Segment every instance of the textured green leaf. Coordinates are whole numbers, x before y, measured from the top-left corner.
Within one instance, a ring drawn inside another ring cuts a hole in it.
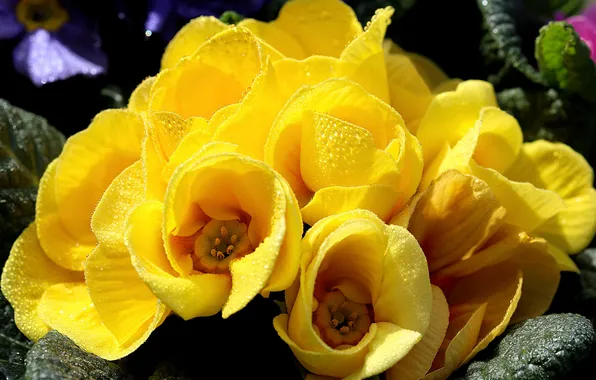
[[[25,371],[25,357],[32,344],[16,327],[14,323],[14,317],[13,310],[11,306],[0,292],[0,373],[8,380],[15,380],[21,378]]]
[[[594,347],[596,343],[596,335],[593,324],[585,317],[575,314],[551,314],[530,319],[507,329],[505,333],[482,352],[467,366],[458,371],[454,378],[469,380],[492,379],[545,380],[549,379],[586,378],[577,376],[588,368],[591,364],[589,359],[594,352]]]
[[[43,118],[13,106],[4,100],[0,100],[0,227],[0,258],[3,262],[13,241],[24,228],[33,220],[37,187],[40,178],[47,166],[60,152],[64,143],[64,137]]]
[[[549,85],[576,93],[588,101],[596,102],[596,66],[590,56],[590,50],[581,40],[572,26],[564,22],[552,22],[540,29],[540,34],[536,42],[536,57],[543,76]]]
[[[496,53],[496,57],[504,62],[504,66],[501,73],[497,75],[498,80],[503,75],[505,71],[514,68],[526,76],[527,78],[536,83],[544,83],[543,78],[535,67],[533,67],[527,56],[523,52],[523,41],[519,33],[515,17],[517,15],[524,14],[524,9],[522,9],[522,2],[515,0],[477,0],[478,5],[483,15],[488,35],[485,39],[481,50],[485,53],[492,55]]]
[[[100,380],[110,380],[125,379],[124,375],[118,366],[112,362],[107,361],[95,355],[83,351],[68,338],[55,331],[50,331],[31,348],[26,357],[26,368],[25,379],[30,380],[54,380],[77,379]]]

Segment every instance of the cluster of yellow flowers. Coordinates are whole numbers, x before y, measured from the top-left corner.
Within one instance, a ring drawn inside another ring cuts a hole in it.
[[[385,372],[388,379],[443,379],[485,347],[510,324],[545,313],[559,284],[560,270],[578,270],[568,256],[587,247],[596,230],[596,191],[592,186],[593,170],[580,155],[565,145],[543,141],[524,143],[517,120],[498,108],[493,87],[487,82],[450,80],[426,58],[404,52],[384,38],[393,10],[381,8],[363,30],[350,7],[338,0],[294,0],[287,3],[276,20],[269,23],[248,19],[230,27],[211,17],[201,17],[188,23],[167,46],[159,75],[147,79],[133,92],[127,109],[101,111],[88,128],[68,140],[61,155],[48,168],[40,183],[35,220],[14,244],[2,276],[2,290],[14,307],[16,325],[34,341],[53,328],[87,350],[111,361],[133,353],[172,312],[186,319],[221,313],[224,319],[244,308],[256,295],[285,290],[288,313],[275,318],[273,327],[311,374],[341,378],[361,379]],[[303,222],[311,226],[303,237]]]

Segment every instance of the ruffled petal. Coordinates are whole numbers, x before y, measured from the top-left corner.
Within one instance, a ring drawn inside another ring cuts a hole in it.
[[[148,201],[141,205],[130,215],[126,237],[126,242],[131,255],[131,261],[138,274],[161,301],[184,319],[213,315],[220,311],[227,299],[231,286],[231,280],[229,275],[221,274],[201,274],[179,277],[168,261],[163,245],[162,234],[163,204],[155,201]]]
[[[455,91],[441,93],[434,98],[420,124],[417,131],[417,136],[423,148],[424,156],[424,162],[430,162],[438,153],[445,142],[452,146],[460,139],[474,126],[480,115],[480,110],[484,107],[497,107],[496,97],[492,86],[489,82],[477,81],[466,81],[459,84]]]
[[[162,70],[174,67],[184,57],[193,55],[198,49],[198,48],[216,34],[225,30],[230,27],[213,16],[204,16],[192,20],[181,29],[169,43],[163,55],[161,63]]]
[[[56,170],[59,158],[48,165],[40,181],[36,205],[36,213],[37,217],[36,221],[39,244],[42,246],[45,253],[52,261],[66,269],[70,268],[80,271],[83,269],[83,263],[85,259],[92,251],[95,247],[96,241],[92,234],[85,234],[82,236],[72,235],[68,230],[61,220],[55,194],[56,184]]]
[[[423,335],[427,329],[431,318],[432,296],[427,264],[423,252],[415,238],[404,228],[396,226],[388,226],[386,230],[388,235],[388,248],[383,260],[383,278],[380,291],[377,299],[373,301],[375,320],[389,322],[406,329],[417,332]]]
[[[505,221],[521,228],[529,232],[533,231],[552,217],[563,210],[565,206],[560,196],[556,193],[552,191],[540,189],[529,183],[525,182],[514,182],[492,169],[482,167],[471,161],[472,174],[488,184],[501,205],[507,210]]]
[[[51,329],[40,317],[38,313],[38,305],[45,290],[55,284],[75,282],[82,282],[83,278],[82,272],[75,272],[67,270],[57,265],[45,255],[37,237],[35,221],[27,227],[14,243],[2,273],[1,284],[2,292],[14,309],[15,323],[21,332],[30,339],[36,341],[46,334]]]
[[[262,41],[278,51],[282,54],[287,57],[298,59],[305,59],[307,56],[300,44],[294,37],[275,25],[275,23],[268,23],[252,19],[244,19],[236,25],[240,26],[249,30]]]
[[[152,86],[155,81],[155,77],[148,77],[141,82],[135,89],[132,93],[129,99],[128,105],[128,109],[134,112],[140,113],[145,112],[148,110],[150,98],[150,91]]]
[[[320,0],[315,2],[307,0],[297,0],[285,4],[280,11],[278,18],[271,23],[278,28],[283,30],[296,39],[307,55],[319,55],[339,57],[345,46],[362,33],[362,28],[354,12],[349,6],[338,0]]]
[[[68,283],[66,284],[55,284],[45,291],[39,305],[39,315],[49,326],[73,340],[80,348],[108,360],[115,360],[126,356],[137,349],[140,345],[146,341],[154,329],[161,324],[167,314],[164,306],[158,303],[154,318],[147,321],[132,335],[127,344],[120,344],[102,322],[94,306],[84,283]]]
[[[390,186],[382,185],[365,185],[367,186],[349,187],[328,187],[317,191],[312,199],[301,210],[302,215],[304,222],[312,226],[316,222],[328,216],[351,210],[360,209],[368,210],[373,212],[383,220],[388,220],[393,213],[394,207],[400,198],[400,194]]]
[[[216,35],[201,46],[193,55],[182,60],[174,67],[163,71],[158,75],[151,91],[150,110],[155,111],[167,111],[176,113],[183,118],[198,116],[208,119],[220,108],[240,101],[258,73],[262,71],[265,60],[261,47],[255,37],[248,30],[236,28],[230,28]]]
[[[388,380],[418,380],[424,377],[430,369],[434,359],[445,337],[449,321],[449,310],[447,302],[440,288],[432,286],[433,301],[430,324],[421,341],[415,345],[410,352],[386,372],[386,376]]]
[[[539,188],[554,191],[562,197],[565,204],[565,209],[539,227],[535,232],[568,253],[575,253],[584,249],[590,242],[596,232],[596,192],[593,187],[593,170],[582,156],[566,145],[539,140],[534,142],[524,144],[518,159],[505,175],[512,180],[522,182],[527,181]]]
[[[448,171],[435,181],[417,202],[409,220],[408,229],[416,238],[425,253],[431,273],[451,264],[471,254],[496,232],[501,225],[506,213],[487,184],[474,177],[462,174],[456,171]]]

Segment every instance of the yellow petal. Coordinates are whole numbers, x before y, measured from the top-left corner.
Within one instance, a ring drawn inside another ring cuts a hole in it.
[[[171,156],[168,162],[164,167],[162,171],[162,179],[168,183],[176,168],[178,167],[202,149],[207,144],[212,140],[212,135],[207,131],[198,129],[200,130],[194,130],[184,137]]]
[[[486,310],[487,304],[482,304],[469,315],[463,315],[456,319],[450,321],[446,337],[429,373],[422,378],[425,380],[442,380],[447,378],[460,364],[473,349],[476,344]]]
[[[256,36],[288,58],[303,59],[308,57],[296,39],[282,29],[276,26],[275,23],[268,23],[252,19],[244,19],[236,25],[248,29]]]
[[[39,305],[39,313],[42,319],[52,328],[72,339],[80,348],[108,360],[114,360],[124,357],[137,349],[141,344],[145,342],[151,333],[165,318],[166,311],[162,304],[157,304],[154,318],[149,320],[138,329],[127,344],[121,346],[103,323],[94,307],[84,283],[71,283],[69,284],[57,284],[52,286],[45,291]]]
[[[345,377],[350,375],[359,371],[362,366],[365,357],[368,352],[368,346],[375,336],[377,332],[377,324],[373,323],[370,327],[369,331],[356,346],[343,350],[334,350],[329,347],[325,350],[318,351],[310,350],[304,348],[294,342],[288,333],[288,320],[289,318],[287,314],[282,314],[274,318],[274,327],[281,338],[290,348],[296,357],[307,370],[313,373],[335,377]],[[309,318],[308,323],[311,323]]]
[[[320,0],[316,1],[304,0],[296,0],[285,4],[280,11],[278,18],[272,24],[295,38],[302,47],[307,55],[319,55],[339,57],[345,46],[362,33],[362,28],[353,11],[349,6],[338,0]]]
[[[298,203],[287,181],[280,179],[280,182],[284,189],[286,196],[286,215],[285,219],[286,229],[286,234],[284,242],[280,250],[283,254],[279,255],[278,259],[276,260],[274,269],[263,292],[264,293],[272,291],[281,291],[287,289],[293,284],[297,277],[299,268],[301,253],[301,240],[303,229],[303,224]]]
[[[340,60],[356,64],[358,68],[353,76],[358,78],[358,82],[373,95],[386,102],[390,102],[390,95],[387,80],[387,76],[383,46],[383,41],[386,30],[391,21],[391,17],[394,13],[394,9],[390,7],[377,10],[371,20],[367,25],[366,30],[347,45],[340,55]]]
[[[404,228],[396,226],[388,226],[386,230],[389,238],[388,243],[388,248],[383,261],[383,280],[378,298],[373,303],[375,315],[375,320],[389,322],[406,329],[419,332],[422,336],[427,329],[431,318],[432,298],[432,292],[428,275],[428,269],[423,252],[415,238]]]
[[[433,180],[437,178],[443,173],[449,170],[455,170],[468,175],[470,171],[469,165],[477,144],[481,122],[477,122],[452,148],[446,142],[438,154],[426,168],[420,186],[420,191],[425,190]]]
[[[517,160],[510,170],[506,173],[507,177],[515,181],[527,181],[540,188],[554,191],[562,197],[566,207],[554,217],[538,228],[535,232],[568,253],[575,253],[584,249],[590,242],[596,232],[596,192],[593,188],[593,170],[582,156],[566,145],[539,140],[531,143],[525,143]]]
[[[456,318],[461,315],[465,315],[470,312],[485,304],[486,310],[476,344],[459,365],[463,364],[469,360],[477,353],[486,347],[492,340],[506,329],[517,306],[522,293],[523,275],[521,270],[511,263],[507,262],[478,271],[472,275],[460,279],[447,297],[448,302],[450,306],[451,318]]]
[[[413,62],[408,56],[400,54],[392,54],[385,57],[386,69],[390,95],[390,103],[402,116],[411,132],[415,134],[417,128],[413,128],[413,122],[422,118],[433,97],[430,90],[418,72]]]
[[[315,192],[326,187],[336,186],[351,187],[375,184],[390,186],[399,181],[396,161],[390,154],[376,148],[373,134],[364,128],[325,114],[313,112],[315,113],[305,113],[302,123],[302,139],[300,161],[302,177],[308,188]]]
[[[240,153],[245,154],[257,159],[262,160],[264,152],[264,147],[271,127],[279,111],[283,106],[286,98],[279,94],[277,78],[272,66],[268,64],[255,79],[250,89],[245,95],[236,112],[227,119],[221,122],[214,134],[214,140],[229,142],[238,145]],[[250,128],[245,127],[250,124]]]
[[[56,170],[58,158],[48,165],[40,181],[36,206],[36,216],[37,233],[40,240],[39,243],[43,248],[46,255],[55,263],[64,268],[73,268],[77,270],[82,270],[84,261],[94,248],[96,244],[95,238],[86,234],[83,236],[73,236],[62,222],[55,196],[56,182]]]
[[[563,271],[569,271],[579,273],[581,272],[575,263],[569,256],[568,254],[552,244],[548,243],[548,252],[556,261],[560,270]]]
[[[173,68],[162,71],[157,77],[151,91],[151,98],[150,109],[154,111],[166,111],[173,112],[184,118],[197,116],[209,119],[217,110],[225,106],[239,102],[242,98],[245,91],[251,86],[254,79],[261,70],[264,63],[264,58],[258,42],[250,32],[244,29],[230,28],[216,35],[201,46],[193,55],[182,60]]]
[[[558,194],[552,191],[540,189],[529,183],[512,181],[492,169],[482,167],[471,161],[472,174],[488,184],[501,205],[507,210],[505,221],[511,224],[519,227],[529,232],[533,231],[549,219],[565,208],[564,203]]]
[[[405,126],[402,118],[388,105],[380,101],[368,93],[360,86],[344,79],[331,79],[313,87],[307,87],[300,90],[290,99],[278,116],[272,128],[265,147],[265,161],[286,178],[294,191],[301,206],[305,205],[312,195],[312,191],[305,185],[300,173],[300,143],[302,139],[302,123],[305,112],[311,111],[326,114],[358,126],[367,130],[372,134],[375,146],[379,149],[385,149],[393,139],[399,138],[400,130],[403,136]]]
[[[400,198],[400,194],[395,191],[392,187],[384,185],[365,185],[367,186],[349,187],[328,187],[317,191],[311,201],[302,208],[301,211],[304,222],[312,226],[316,222],[328,216],[351,210],[360,209],[370,210],[383,220],[388,220],[393,213],[394,207]]]
[[[433,90],[442,84],[449,80],[449,77],[443,72],[441,68],[436,65],[433,61],[421,55],[416,54],[412,53],[408,53],[407,56],[415,66],[418,72],[422,77],[428,88]]]
[[[155,80],[155,77],[148,77],[141,82],[136,88],[131,95],[129,100],[128,107],[129,110],[139,113],[146,112],[149,106],[150,95],[150,91],[153,84]]]
[[[277,77],[279,89],[285,100],[289,99],[301,86],[311,86],[322,82],[327,79],[348,76],[348,64],[336,58],[325,56],[317,56],[308,57],[302,60],[290,58],[283,59],[274,63],[273,67]]]
[[[131,260],[139,275],[157,297],[168,307],[185,319],[213,315],[220,311],[228,296],[231,284],[229,275],[219,274],[201,274],[179,277],[172,268],[167,258],[163,245],[162,234],[163,206],[160,202],[149,201],[140,205],[131,215],[129,219],[126,237],[126,242],[131,254]]]
[[[438,153],[445,142],[452,146],[467,133],[469,129],[473,127],[478,119],[482,108],[491,106],[496,107],[497,103],[493,87],[490,83],[481,81],[465,81],[458,85],[455,91],[442,93],[436,96],[431,103],[417,130],[417,136],[423,148],[424,156],[424,162],[430,162]]]
[[[408,229],[416,238],[423,250],[427,258],[430,271],[433,272],[451,264],[472,253],[486,241],[500,226],[505,215],[505,211],[500,205],[489,187],[483,182],[474,177],[462,174],[456,171],[449,171],[440,176],[418,201],[409,221]]]
[[[510,323],[516,323],[524,320],[530,318],[544,314],[550,306],[559,284],[560,276],[560,271],[556,260],[548,252],[547,243],[541,239],[535,239],[524,244],[524,249],[512,257],[510,261],[515,264],[522,270],[523,282],[521,297]]]
[[[197,51],[200,46],[216,34],[230,27],[213,16],[204,16],[193,19],[180,30],[169,43],[163,55],[161,64],[162,70],[174,67],[180,60],[186,56],[190,56]]]
[[[94,306],[103,323],[110,331],[119,344],[124,345],[136,336],[139,329],[145,328],[147,322],[153,320],[156,312],[160,310],[160,302],[140,278],[131,263],[130,255],[126,247],[110,247],[99,244],[87,259],[85,267],[85,281],[88,287],[88,291]]]
[[[385,322],[377,322],[377,331],[369,345],[369,352],[365,358],[363,367],[359,372],[348,377],[348,379],[360,379],[369,378],[382,373],[389,369],[396,363],[407,355],[416,344],[420,342],[422,335],[420,332],[410,330]]]
[[[113,247],[125,248],[124,241],[124,236],[127,219],[130,213],[135,208],[144,200],[145,190],[142,166],[141,160],[137,162],[122,171],[114,180],[106,190],[98,204],[91,218],[91,227],[99,243]]]
[[[139,116],[131,111],[121,110],[107,110],[98,114],[88,128],[69,138],[56,164],[54,178],[49,178],[53,173],[48,173],[47,183],[41,185],[36,213],[38,221],[38,233],[43,250],[58,264],[72,270],[82,270],[85,256],[91,252],[75,246],[73,250],[65,249],[66,243],[74,239],[86,247],[95,245],[95,238],[92,233],[90,223],[91,216],[103,193],[115,177],[124,169],[139,159],[141,150],[141,143],[144,133],[143,125]],[[71,235],[71,239],[61,239],[65,235]]]
[[[54,284],[81,281],[83,280],[82,272],[69,271],[57,265],[45,255],[38,241],[35,222],[27,227],[14,243],[2,273],[1,285],[2,292],[14,309],[15,323],[21,332],[30,339],[36,341],[46,334],[50,329],[38,315],[38,304],[45,290]]]
[[[175,113],[167,112],[150,112],[146,118],[148,132],[156,148],[166,161],[170,158],[180,142],[190,131],[193,127],[193,120],[185,120]],[[207,129],[206,124],[206,120],[198,118],[198,120],[202,120],[203,124],[203,129]]]
[[[432,286],[433,301],[430,324],[421,341],[414,346],[410,352],[386,372],[386,376],[388,380],[420,380],[430,369],[434,359],[445,337],[449,321],[449,310],[447,302],[440,288]]]
[[[486,107],[481,112],[480,119],[481,123],[480,128],[480,133],[474,154],[474,159],[479,165],[496,170],[497,172],[504,173],[513,163],[516,159],[518,155],[522,145],[523,138],[521,129],[516,119],[507,113],[495,107]]]

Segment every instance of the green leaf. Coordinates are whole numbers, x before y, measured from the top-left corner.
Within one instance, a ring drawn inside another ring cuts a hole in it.
[[[501,78],[511,67],[524,74],[527,78],[536,83],[543,84],[544,82],[540,72],[533,67],[528,58],[523,52],[523,41],[518,31],[515,15],[523,14],[522,2],[515,0],[477,0],[478,5],[483,15],[488,35],[485,39],[482,50],[485,53],[489,52],[492,56],[496,50],[498,59],[504,61],[504,66],[501,73],[496,76],[497,80]]]
[[[572,26],[564,22],[552,22],[540,29],[540,34],[536,42],[536,57],[543,76],[549,85],[576,93],[588,101],[596,102],[596,66],[590,56],[590,50],[581,40]]]
[[[11,306],[0,292],[0,373],[8,380],[14,380],[22,378],[25,371],[25,357],[32,344],[16,327],[14,323],[14,314]]]
[[[469,380],[492,379],[543,380],[551,379],[584,378],[579,376],[591,364],[590,360],[596,341],[596,335],[593,324],[585,317],[575,314],[553,314],[533,318],[508,328],[504,334],[476,357],[470,364],[458,371],[454,378]]]
[[[35,201],[38,183],[40,178],[47,166],[60,152],[64,143],[64,136],[55,129],[43,118],[13,106],[0,98],[0,227],[0,260],[4,261],[13,242],[21,231],[33,220],[35,211]]]
[[[125,379],[124,375],[118,366],[95,355],[83,351],[68,338],[55,331],[50,331],[33,346],[27,355],[26,360],[26,368],[25,379],[30,380],[52,380],[75,379],[102,380],[115,379]]]

